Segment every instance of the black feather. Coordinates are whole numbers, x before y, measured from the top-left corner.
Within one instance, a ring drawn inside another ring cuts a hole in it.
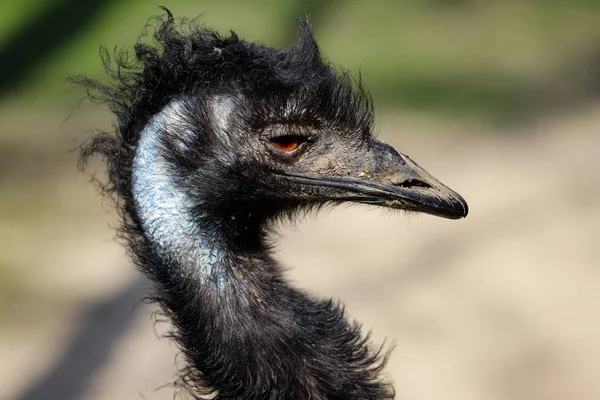
[[[228,96],[236,100],[236,123],[251,130],[264,128],[266,123],[307,124],[340,132],[358,143],[370,137],[373,121],[373,106],[369,92],[346,72],[338,72],[322,59],[308,22],[299,21],[300,43],[290,48],[278,50],[240,40],[234,32],[226,37],[187,20],[176,20],[166,9],[167,15],[151,21],[149,28],[154,27],[153,42],[136,44],[133,56],[122,50],[115,51],[111,58],[106,50],[101,54],[111,81],[105,84],[83,77],[72,77],[72,81],[86,87],[90,98],[107,104],[117,117],[116,132],[99,134],[81,149],[81,169],[91,155],[101,155],[106,161],[109,180],[101,188],[116,201],[122,222],[120,233],[138,267],[155,282],[153,296],[174,324],[173,336],[188,361],[179,383],[196,398],[213,395],[217,399],[393,399],[393,390],[378,377],[388,357],[380,350],[372,350],[356,322],[348,322],[340,305],[330,300],[315,300],[286,283],[280,268],[271,256],[266,233],[271,220],[290,214],[299,207],[319,207],[327,202],[296,202],[285,196],[262,197],[253,188],[252,174],[265,175],[265,170],[251,165],[222,167],[214,158],[222,145],[206,128],[211,122],[204,101],[212,96]],[[170,137],[164,141],[165,157],[176,167],[181,179],[178,183],[192,199],[202,196],[203,201],[193,212],[197,221],[212,217],[210,222],[226,247],[225,271],[231,282],[222,290],[214,290],[191,274],[177,273],[184,269],[180,260],[165,259],[144,232],[132,190],[132,169],[140,134],[154,116],[176,99],[185,99],[184,115],[194,138],[181,147],[176,140],[188,140]],[[282,111],[292,103],[294,109]]]

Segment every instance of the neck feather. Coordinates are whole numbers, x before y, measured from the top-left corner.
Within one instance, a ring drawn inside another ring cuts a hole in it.
[[[157,299],[176,327],[175,337],[190,364],[184,371],[183,383],[191,384],[195,397],[216,390],[216,399],[387,399],[393,397],[393,391],[377,377],[386,360],[370,350],[356,323],[348,324],[341,308],[330,301],[316,301],[285,283],[278,266],[267,252],[252,251],[251,255],[226,249],[212,225],[199,222],[209,220],[208,215],[200,218],[192,212],[202,200],[192,200],[178,184],[177,169],[165,156],[165,139],[174,132],[187,132],[180,103],[174,102],[157,114],[141,133],[133,164],[132,179],[132,192],[146,246],[140,252],[151,250],[153,255],[138,254],[140,268],[156,282]]]

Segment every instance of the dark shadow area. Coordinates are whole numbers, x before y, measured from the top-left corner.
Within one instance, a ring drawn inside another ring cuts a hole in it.
[[[111,348],[120,338],[126,334],[135,315],[136,307],[144,296],[148,281],[144,278],[139,278],[113,297],[92,307],[81,322],[81,328],[74,336],[70,344],[63,355],[49,371],[36,382],[33,382],[27,390],[15,400],[74,400],[81,399],[89,383],[97,371],[109,358]]]
[[[70,40],[76,37],[97,14],[102,8],[107,6],[112,0],[55,0],[36,16],[29,20],[25,25],[9,38],[4,46],[0,50],[0,98],[15,89],[39,63],[66,44]]]
[[[593,47],[584,60],[576,65],[569,71],[565,74],[566,78],[564,79],[570,79],[573,75],[577,77],[582,77],[580,84],[589,95],[595,97],[600,97],[600,42],[596,42]]]

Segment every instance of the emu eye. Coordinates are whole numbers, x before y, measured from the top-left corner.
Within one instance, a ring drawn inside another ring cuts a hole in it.
[[[298,135],[287,135],[285,136],[281,136],[270,139],[270,144],[276,149],[283,152],[290,154],[295,152],[295,151],[304,147],[308,140],[306,137]]]

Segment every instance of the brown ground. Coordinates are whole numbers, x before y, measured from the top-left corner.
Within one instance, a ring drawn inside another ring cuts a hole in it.
[[[353,207],[320,214],[299,223],[295,231],[284,226],[279,253],[297,284],[317,294],[343,300],[351,315],[373,331],[373,340],[379,344],[384,338],[397,344],[386,371],[402,400],[529,400],[600,399],[600,234],[600,108],[592,107],[575,115],[548,117],[525,128],[506,128],[492,136],[489,128],[443,124],[404,116],[383,115],[382,136],[468,199],[471,212],[466,220],[454,221]],[[172,381],[176,351],[168,341],[158,339],[149,315],[151,306],[135,306],[144,289],[119,246],[111,240],[114,217],[107,202],[102,206],[92,187],[72,167],[73,158],[61,161],[60,168],[49,169],[56,137],[51,135],[22,154],[36,161],[20,175],[6,177],[12,190],[2,189],[1,259],[5,283],[0,288],[4,323],[0,336],[0,399],[47,400],[172,399],[172,388],[157,389]],[[58,122],[48,129],[59,132],[65,125]],[[20,152],[16,145],[7,156]],[[37,213],[41,205],[50,212]]]

